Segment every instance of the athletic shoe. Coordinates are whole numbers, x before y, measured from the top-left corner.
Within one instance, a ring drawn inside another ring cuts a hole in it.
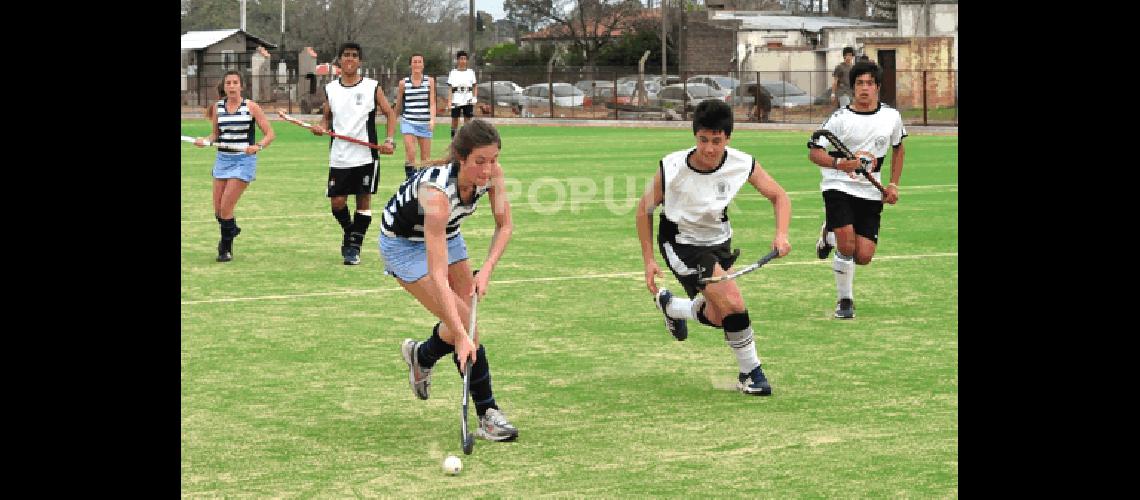
[[[827,258],[833,248],[834,247],[827,242],[827,238],[826,221],[821,227],[821,233],[819,238],[816,243],[817,257],[822,260]]]
[[[353,245],[349,245],[342,248],[342,253],[344,256],[344,265],[358,265],[360,262],[359,253],[360,255],[360,248]]]
[[[671,318],[665,311],[673,296],[669,290],[665,289],[660,289],[655,299],[655,304],[665,317],[665,325],[668,332],[678,341],[684,341],[687,337],[687,325],[686,320]]]
[[[409,368],[409,382],[414,394],[420,399],[425,400],[429,398],[429,393],[431,382],[431,368],[425,369],[421,367],[416,354],[420,343],[412,339],[405,339],[401,347],[402,356]]]
[[[218,249],[218,255],[216,259],[217,262],[227,262],[233,260],[232,251],[232,239],[221,239],[218,244],[217,251]]]
[[[771,395],[772,389],[760,366],[758,366],[748,374],[742,373],[738,374],[738,388],[742,393],[750,395]],[[752,383],[746,383],[750,378]]]
[[[512,441],[516,439],[518,435],[518,431],[497,408],[489,408],[480,419],[480,425],[475,431],[476,436],[489,441]]]
[[[855,316],[854,304],[852,299],[848,298],[838,300],[834,316],[834,317],[840,319],[853,319]]]

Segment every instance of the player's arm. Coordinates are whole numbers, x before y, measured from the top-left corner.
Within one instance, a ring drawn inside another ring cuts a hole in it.
[[[773,204],[776,226],[776,231],[772,247],[780,250],[779,257],[785,256],[791,249],[788,236],[791,214],[791,206],[789,197],[785,191],[755,160],[753,170],[748,182]]]
[[[262,150],[269,146],[275,138],[275,133],[269,121],[261,107],[256,102],[250,101],[249,106],[250,111],[256,123],[263,133],[265,137],[254,145],[248,146],[246,149],[247,154],[253,154]]]
[[[404,82],[402,78],[398,83],[397,87],[396,96],[396,100],[393,106],[394,111],[398,114],[402,113],[404,96]]]
[[[636,227],[640,245],[645,273],[645,279],[648,290],[655,296],[658,290],[655,281],[655,277],[664,277],[664,273],[660,269],[655,259],[653,247],[652,220],[653,213],[658,205],[662,204],[663,181],[660,169],[658,169],[639,202],[635,214]]]
[[[447,196],[437,188],[424,185],[419,188],[418,199],[424,211],[424,236],[427,253],[428,272],[434,286],[432,292],[442,307],[444,324],[456,335],[455,344],[458,349],[460,342],[471,342],[458,312],[453,293],[449,286],[448,275],[448,261],[447,246],[445,237],[446,227],[450,213],[450,206]]]
[[[384,145],[391,145],[391,150],[394,151],[395,145],[393,137],[394,137],[396,122],[396,114],[394,110],[389,104],[383,89],[381,85],[377,85],[375,99],[381,110],[386,116],[386,137],[384,141]]]
[[[809,145],[809,160],[813,163],[820,167],[827,168],[831,168],[849,173],[853,172],[860,165],[858,160],[850,160],[831,156],[826,149],[817,145],[813,147]]]
[[[496,226],[489,245],[488,254],[476,278],[476,290],[480,295],[480,300],[486,293],[486,289],[493,271],[504,252],[513,233],[513,224],[511,211],[501,167],[497,162],[491,171],[492,183],[488,193]]]
[[[214,109],[215,105],[211,104],[206,111],[206,115],[211,122],[211,132],[207,137],[196,140],[194,144],[199,147],[203,147],[208,143],[213,143],[220,134],[217,121],[216,109]]]
[[[429,130],[434,128],[436,112],[436,92],[435,79],[431,77],[428,77],[429,85],[429,107],[430,113],[429,126]]]
[[[452,76],[456,73],[453,70],[449,75],[448,81],[449,83],[448,100],[447,105],[454,105],[454,97],[455,87],[452,83],[454,82],[454,77]]]
[[[886,187],[886,193],[883,200],[891,205],[898,201],[898,186],[903,168],[903,162],[905,154],[904,146],[902,142],[892,148],[890,172],[890,182]]]

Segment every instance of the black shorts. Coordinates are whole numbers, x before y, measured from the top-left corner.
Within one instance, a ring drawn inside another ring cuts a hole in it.
[[[883,202],[856,197],[837,190],[827,190],[822,192],[825,204],[826,216],[826,223],[828,230],[853,224],[855,234],[868,238],[877,244]]]
[[[695,297],[697,293],[705,288],[705,284],[700,283],[700,278],[713,276],[715,264],[719,263],[722,269],[729,270],[740,253],[730,251],[731,239],[723,243],[713,246],[695,246],[658,240],[659,250],[667,265],[684,288],[689,298]]]
[[[459,118],[461,110],[465,118],[473,118],[473,105],[471,104],[460,106],[456,106],[451,108],[451,118]]]
[[[378,178],[378,160],[370,163],[348,168],[330,168],[326,193],[329,198],[333,197],[353,195],[375,194],[377,190]]]

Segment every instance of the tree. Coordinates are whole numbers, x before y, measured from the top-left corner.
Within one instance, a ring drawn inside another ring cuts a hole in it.
[[[551,34],[562,36],[570,41],[573,55],[583,54],[585,66],[592,68],[599,52],[602,48],[614,43],[615,39],[611,35],[613,31],[627,28],[630,20],[643,10],[638,0],[513,0],[513,6],[526,11],[529,15],[551,24]]]

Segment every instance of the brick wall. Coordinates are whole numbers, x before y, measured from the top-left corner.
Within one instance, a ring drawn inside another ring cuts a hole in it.
[[[683,58],[680,70],[684,73],[720,73],[737,70],[732,61],[735,54],[735,31],[742,22],[738,20],[731,20],[710,22],[705,11],[685,13],[687,27],[682,34],[682,44]]]

